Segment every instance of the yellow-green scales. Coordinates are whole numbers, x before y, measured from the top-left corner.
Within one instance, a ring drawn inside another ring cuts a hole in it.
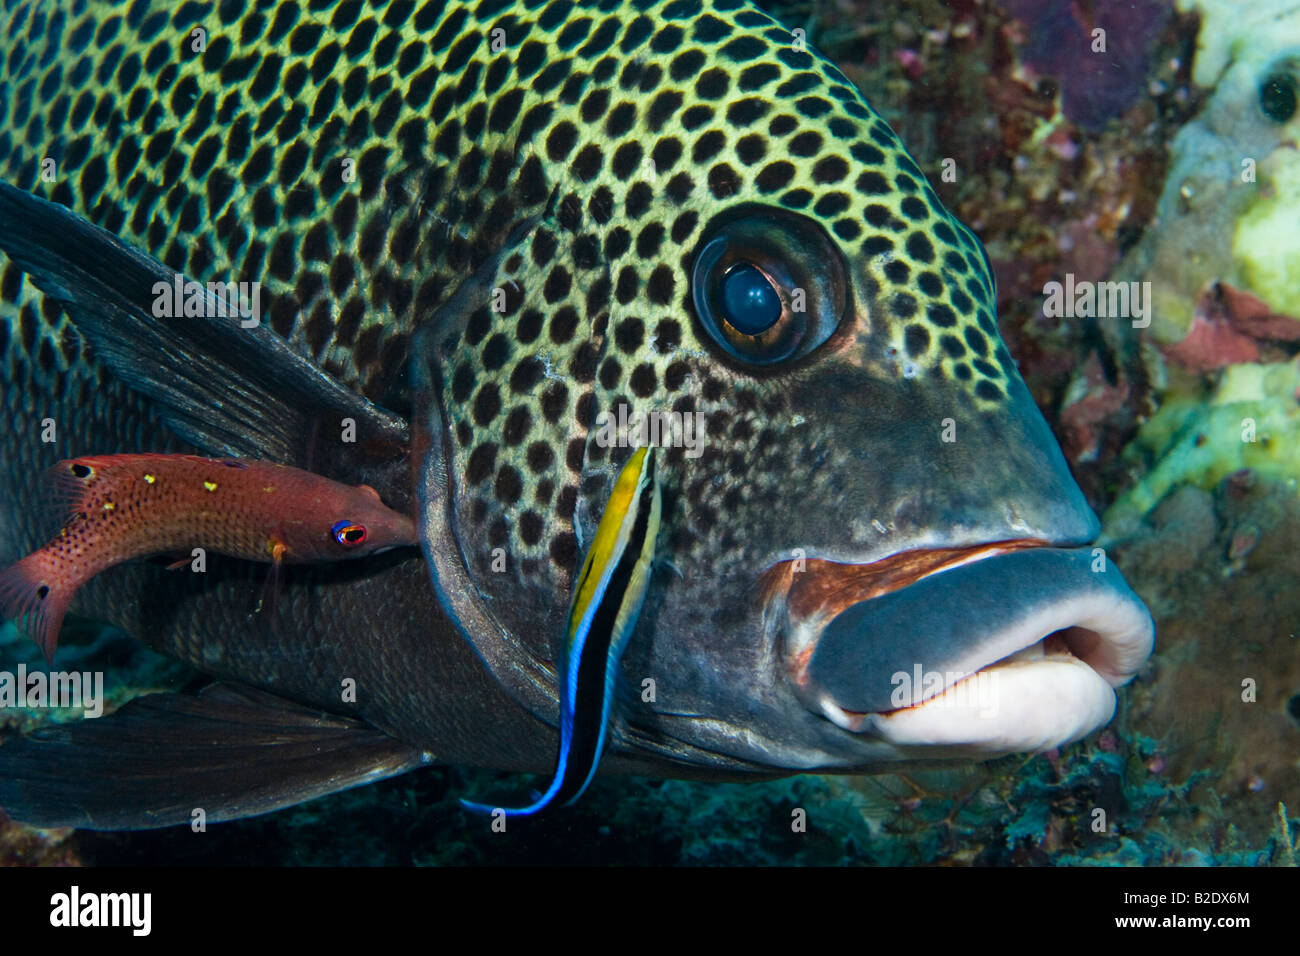
[[[261,281],[263,321],[348,385],[401,413],[410,410],[407,358],[412,330],[497,253],[521,222],[537,225],[502,257],[491,284],[505,301],[482,301],[446,368],[455,468],[473,494],[467,517],[483,539],[466,557],[485,568],[496,545],[522,560],[524,572],[563,585],[580,556],[572,522],[580,497],[589,496],[597,514],[608,483],[579,481],[584,463],[606,453],[588,438],[597,412],[617,407],[706,412],[711,443],[681,489],[694,503],[688,520],[674,530],[675,549],[712,532],[716,514],[741,512],[749,489],[715,479],[741,470],[754,481],[793,469],[786,434],[796,423],[784,383],[717,362],[690,311],[690,262],[713,217],[747,202],[783,207],[818,221],[844,258],[859,328],[890,344],[865,362],[886,377],[938,376],[958,384],[975,409],[1003,402],[1011,363],[997,336],[989,271],[978,243],[947,212],[888,126],[837,69],[761,10],[742,2],[458,2],[56,3],[7,4],[8,53],[0,64],[0,178],[67,206],[197,281]],[[0,276],[0,346],[6,350],[6,452],[19,468],[37,456],[41,403],[66,395],[68,418],[95,416],[97,408],[145,410],[97,368],[65,318],[9,263]]]

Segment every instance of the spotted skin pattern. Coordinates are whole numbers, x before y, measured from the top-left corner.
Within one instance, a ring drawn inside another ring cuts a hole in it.
[[[678,448],[664,459],[687,505],[669,519],[674,553],[711,555],[718,566],[746,561],[740,524],[718,520],[764,497],[753,476],[788,473],[815,492],[827,474],[786,438],[797,415],[780,374],[761,375],[723,357],[694,314],[689,291],[692,259],[713,217],[743,203],[764,203],[819,223],[848,263],[853,342],[886,343],[859,362],[883,381],[927,376],[948,383],[972,414],[997,410],[1016,372],[996,330],[992,275],[978,240],[946,211],[891,129],[841,73],[765,13],[739,0],[276,2],[11,2],[4,8],[11,40],[0,64],[0,176],[69,207],[197,280],[261,280],[264,317],[275,331],[349,386],[402,413],[411,412],[405,369],[413,335],[470,275],[490,265],[521,224],[534,224],[492,271],[493,299],[474,310],[446,361],[445,394],[462,539],[471,570],[485,577],[497,547],[511,555],[511,575],[561,594],[578,562],[585,514],[598,514],[627,449],[604,450],[593,441],[596,415],[625,402],[636,410],[704,411],[712,442],[689,470]],[[98,370],[59,311],[7,264],[0,269],[0,342],[18,388],[93,392]],[[45,156],[56,160],[55,182],[40,179]]]

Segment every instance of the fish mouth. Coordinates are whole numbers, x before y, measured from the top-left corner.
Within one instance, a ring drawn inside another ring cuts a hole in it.
[[[1147,609],[1100,548],[1058,548],[1037,540],[1014,540],[967,548],[912,550],[864,566],[820,560],[782,561],[764,575],[767,623],[780,630],[787,676],[804,705],[850,733],[874,736],[910,758],[1040,752],[1077,740],[1111,720],[1116,705],[1115,690],[1134,678],[1154,647],[1154,625]]]

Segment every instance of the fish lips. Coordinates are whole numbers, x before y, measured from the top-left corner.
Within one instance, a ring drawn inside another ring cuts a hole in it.
[[[860,600],[799,614],[787,600],[786,660],[792,682],[805,705],[848,731],[875,736],[902,749],[931,756],[982,755],[1041,751],[1072,742],[1110,721],[1115,705],[1114,689],[1132,680],[1151,653],[1155,626],[1147,609],[1102,550],[1012,545],[979,549],[962,558],[949,558],[900,587]]]

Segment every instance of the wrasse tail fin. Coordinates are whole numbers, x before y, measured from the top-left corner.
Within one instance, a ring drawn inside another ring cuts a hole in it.
[[[13,620],[20,631],[30,637],[40,648],[48,665],[52,663],[60,629],[76,588],[48,581],[42,553],[38,552],[23,559],[0,573],[0,619]]]
[[[92,829],[149,829],[192,822],[195,809],[203,809],[207,822],[226,821],[271,812],[309,799],[397,775],[432,761],[427,755],[355,719],[316,711],[256,690],[225,683],[212,685],[196,696],[163,693],[136,698],[111,715],[47,727],[0,745],[0,806],[15,819],[40,827],[73,826]]]
[[[247,328],[230,292],[192,283],[204,307],[200,316],[186,311],[183,322],[156,315],[161,289],[187,288],[189,279],[63,207],[0,182],[0,247],[46,295],[63,302],[79,333],[93,345],[97,357],[133,389],[149,398],[176,435],[211,454],[264,459],[284,464],[334,461],[331,477],[354,484],[364,480],[375,483],[380,477],[357,466],[394,462],[395,478],[384,472],[381,494],[409,494],[409,472],[400,466],[409,439],[406,421],[372,404],[296,353],[259,315],[257,324]],[[337,450],[337,436],[345,418],[355,422],[355,453],[343,459],[318,453],[317,444]],[[233,284],[239,276],[222,276]]]
[[[500,809],[508,817],[513,817],[534,815],[552,804],[554,796],[549,790],[535,799],[533,803],[527,806],[518,808],[508,808],[493,804],[478,803],[464,799],[459,800],[462,807],[473,812],[491,815]]]

